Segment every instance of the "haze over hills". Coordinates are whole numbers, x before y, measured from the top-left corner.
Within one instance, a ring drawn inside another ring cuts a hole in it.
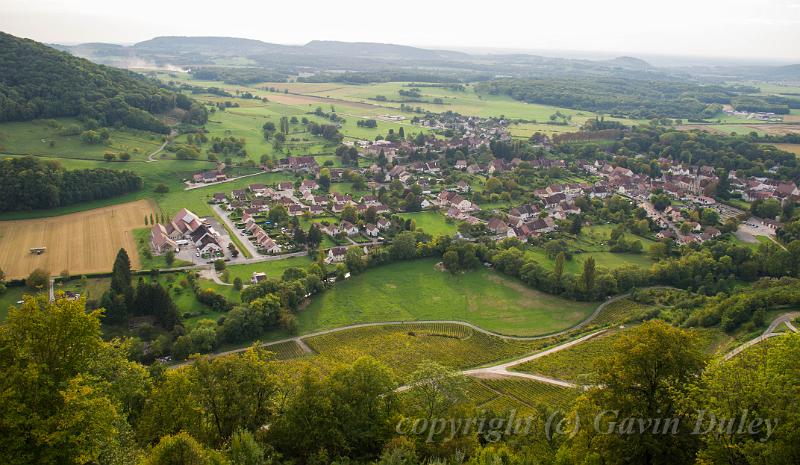
[[[283,45],[242,38],[220,37],[158,37],[130,46],[107,44],[53,45],[58,48],[97,62],[125,67],[155,67],[176,66],[186,68],[214,66],[230,66],[230,58],[238,58],[237,66],[251,67],[285,75],[302,73],[351,72],[396,72],[423,71],[440,76],[442,80],[460,81],[489,79],[498,76],[525,77],[590,76],[614,76],[630,78],[666,80],[683,79],[690,77],[718,81],[732,78],[778,80],[800,80],[800,71],[797,66],[722,66],[713,62],[703,66],[657,67],[640,58],[627,56],[599,60],[555,58],[526,53],[476,54],[456,51],[438,50],[392,44],[315,40],[303,45]]]

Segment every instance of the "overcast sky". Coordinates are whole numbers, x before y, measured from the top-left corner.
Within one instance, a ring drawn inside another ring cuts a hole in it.
[[[800,62],[800,0],[675,0],[656,2],[644,0],[480,0],[405,0],[388,2],[384,0],[299,0],[289,1],[191,0],[0,0],[0,30],[39,41],[61,43],[98,42],[133,43],[162,35],[206,35],[243,37],[284,44],[301,44],[313,39],[378,42],[457,48],[600,51],[644,55],[678,55],[712,57],[777,59],[781,61]]]

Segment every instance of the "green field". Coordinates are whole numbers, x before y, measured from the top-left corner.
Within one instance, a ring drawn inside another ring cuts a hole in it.
[[[435,270],[436,259],[424,259],[393,264],[371,269],[344,282],[337,283],[334,288],[314,298],[309,306],[297,314],[301,334],[320,329],[338,327],[353,323],[389,321],[426,320],[454,320],[465,321],[499,333],[517,335],[541,335],[568,328],[583,320],[596,307],[595,303],[571,301],[534,290],[515,280],[484,268],[456,276]]]
[[[158,134],[128,129],[107,128],[111,136],[105,143],[89,144],[82,142],[79,135],[60,135],[63,128],[82,124],[75,118],[59,118],[48,120],[37,120],[26,122],[9,122],[0,124],[0,154],[31,155],[58,158],[68,158],[101,161],[107,166],[116,166],[125,163],[117,162],[111,163],[102,161],[106,152],[118,154],[126,151],[131,157],[131,161],[145,161],[149,154],[157,150],[163,142],[163,136]]]
[[[265,272],[268,278],[275,278],[280,279],[285,269],[295,267],[305,269],[314,262],[307,256],[293,257],[284,259],[265,261],[256,263],[237,265],[231,265],[227,267],[230,277],[231,284],[235,278],[239,277],[245,285],[249,284],[253,272]]]
[[[22,300],[23,295],[29,295],[36,294],[26,286],[15,286],[13,287],[8,287],[0,296],[0,322],[5,321],[8,315],[8,310],[10,306],[17,306],[17,302]]]
[[[414,219],[417,230],[421,230],[434,236],[441,235],[454,235],[457,231],[457,225],[454,223],[448,223],[444,215],[435,211],[423,211],[425,212],[403,213],[397,215],[405,219]]]

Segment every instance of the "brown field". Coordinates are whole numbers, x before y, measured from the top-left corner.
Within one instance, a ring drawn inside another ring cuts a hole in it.
[[[785,151],[793,153],[797,156],[800,157],[800,144],[779,143],[773,144],[771,144],[778,148]]]
[[[119,248],[126,248],[134,270],[140,265],[132,230],[144,226],[144,216],[155,209],[147,199],[60,216],[39,219],[6,221],[0,222],[0,266],[9,278],[22,278],[38,267],[56,275],[65,270],[74,275],[79,274],[110,271]],[[31,254],[29,250],[34,247],[46,247],[47,251],[40,255]]]

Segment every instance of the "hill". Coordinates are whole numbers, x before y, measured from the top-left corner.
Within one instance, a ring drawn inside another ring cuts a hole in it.
[[[93,120],[102,126],[121,124],[133,128],[163,133],[167,133],[169,128],[153,115],[173,109],[176,105],[176,94],[164,89],[157,83],[132,72],[96,64],[31,40],[20,38],[0,32],[0,100],[0,121],[23,121],[41,118],[76,116]],[[192,104],[188,99],[182,99],[180,104],[188,109]]]

